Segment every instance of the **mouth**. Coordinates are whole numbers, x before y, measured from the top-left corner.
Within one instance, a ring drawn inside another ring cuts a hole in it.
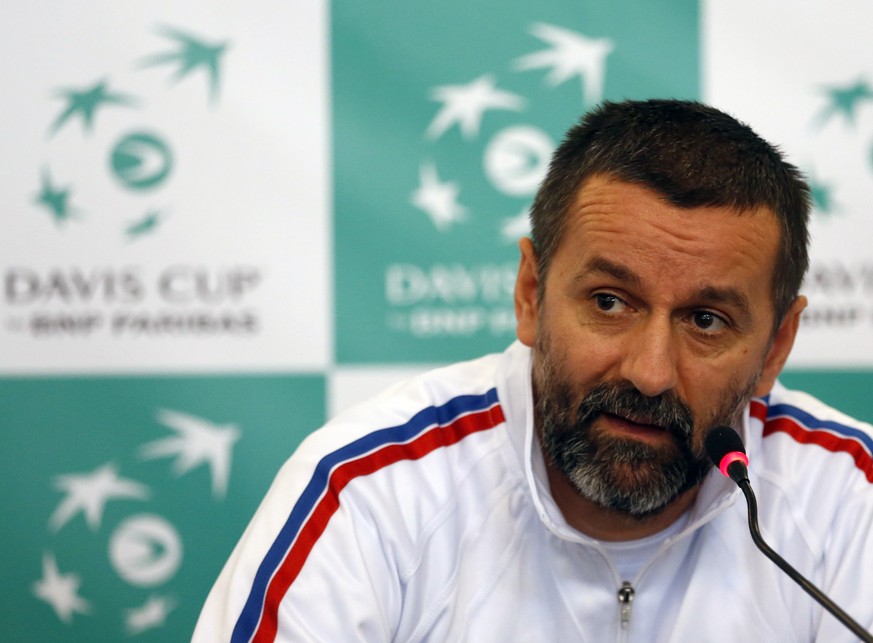
[[[666,441],[672,441],[673,437],[670,431],[662,426],[641,422],[626,417],[604,412],[600,416],[600,426],[607,432],[617,436],[628,437],[654,444],[660,444]]]

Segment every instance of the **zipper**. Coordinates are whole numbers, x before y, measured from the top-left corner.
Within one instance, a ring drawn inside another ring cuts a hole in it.
[[[678,542],[711,521],[728,507],[734,504],[736,498],[741,495],[737,489],[732,494],[720,500],[716,506],[707,511],[704,517],[688,524],[680,533],[676,534],[665,540],[655,555],[643,565],[636,575],[635,581],[639,583],[640,580],[654,563],[666,550],[672,547]],[[621,631],[626,632],[630,627],[630,621],[632,613],[632,605],[635,594],[635,589],[630,581],[623,581],[617,592],[617,597],[619,604],[619,614]],[[608,565],[612,567],[615,578],[620,578],[616,572],[609,557],[603,553]]]
[[[620,625],[623,630],[629,630],[632,607],[635,591],[630,582],[624,581],[621,588],[617,591],[617,597],[619,602],[620,612]]]

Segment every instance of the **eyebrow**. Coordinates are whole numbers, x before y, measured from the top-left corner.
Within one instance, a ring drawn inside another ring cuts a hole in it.
[[[631,284],[638,287],[642,287],[642,281],[639,275],[626,266],[612,261],[602,257],[595,257],[586,267],[585,271],[580,276],[580,277],[592,274],[601,274],[612,277],[622,282]]]
[[[748,319],[751,310],[748,298],[734,288],[706,285],[691,295],[691,300],[705,304],[726,304],[731,306]],[[638,274],[626,266],[602,257],[595,257],[587,265],[584,270],[576,279],[580,279],[593,274],[601,274],[638,288],[642,288],[642,279]]]
[[[717,304],[727,304],[734,307],[743,315],[747,317],[750,316],[750,306],[748,300],[744,295],[732,288],[723,288],[712,286],[706,286],[695,294],[695,299],[703,302]]]

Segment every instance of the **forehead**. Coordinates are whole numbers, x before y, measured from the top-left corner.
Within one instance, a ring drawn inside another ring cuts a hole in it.
[[[775,215],[767,208],[742,212],[730,208],[709,206],[686,208],[675,206],[650,189],[600,175],[586,180],[579,190],[569,211],[564,235],[555,255],[554,264],[561,263],[561,269],[579,272],[594,261],[605,259],[625,266],[645,281],[672,279],[676,287],[682,285],[698,288],[730,282],[730,286],[747,285],[751,292],[760,284],[768,300],[780,238],[780,228]]]

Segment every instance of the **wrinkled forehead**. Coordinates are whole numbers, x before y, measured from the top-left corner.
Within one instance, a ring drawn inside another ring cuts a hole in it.
[[[596,259],[600,266],[611,263],[617,273],[623,266],[640,278],[653,278],[668,275],[685,283],[699,279],[717,284],[721,273],[727,279],[761,281],[768,289],[772,283],[781,237],[780,225],[774,213],[767,208],[743,211],[721,206],[681,207],[671,203],[649,188],[608,178],[593,178],[580,189],[567,214],[564,232],[554,259],[560,259],[564,270],[586,268]]]

